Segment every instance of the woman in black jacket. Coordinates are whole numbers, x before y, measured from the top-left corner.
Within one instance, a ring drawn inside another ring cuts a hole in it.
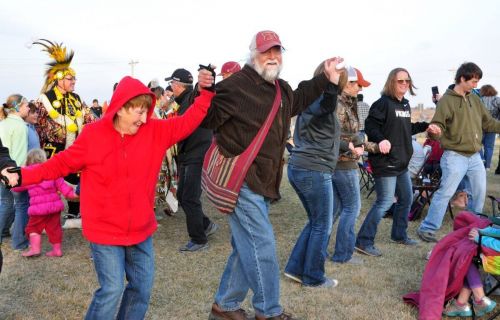
[[[356,249],[360,252],[372,256],[379,256],[383,255],[374,245],[378,225],[383,215],[392,205],[396,196],[397,200],[393,215],[393,222],[391,234],[391,241],[406,245],[417,245],[417,241],[409,238],[407,234],[408,216],[412,200],[412,185],[407,167],[413,151],[412,146],[412,135],[426,130],[428,126],[426,122],[411,123],[411,112],[408,100],[403,97],[409,91],[411,95],[415,95],[413,90],[415,87],[407,70],[403,68],[396,68],[390,72],[383,89],[381,98],[374,102],[365,123],[365,129],[369,140],[379,144],[380,154],[369,154],[369,158],[375,179],[375,187],[377,198],[367,215],[357,236]]]

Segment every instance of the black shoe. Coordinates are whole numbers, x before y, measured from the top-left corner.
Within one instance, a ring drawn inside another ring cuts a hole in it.
[[[360,245],[356,245],[355,248],[357,251],[366,255],[376,257],[382,256],[382,255],[381,251],[374,246],[370,246],[364,247]]]
[[[216,223],[212,222],[210,222],[209,226],[205,229],[205,233],[207,237],[214,234],[219,228],[219,227]]]
[[[208,249],[209,246],[208,243],[202,244],[197,244],[191,241],[189,241],[186,245],[180,248],[179,249],[180,252],[193,252],[200,251]]]
[[[76,219],[80,218],[80,214],[70,214],[68,213],[64,215],[63,218],[66,219]]]
[[[422,231],[418,229],[417,229],[416,233],[420,239],[426,242],[438,242],[438,240],[433,232]]]

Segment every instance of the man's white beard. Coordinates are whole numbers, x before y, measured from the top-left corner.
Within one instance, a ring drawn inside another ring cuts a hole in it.
[[[274,82],[274,80],[278,79],[283,65],[279,64],[276,68],[266,68],[262,65],[261,65],[257,62],[254,63],[254,68],[259,75],[267,81],[270,82]]]

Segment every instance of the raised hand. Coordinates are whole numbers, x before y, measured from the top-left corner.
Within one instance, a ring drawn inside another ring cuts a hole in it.
[[[344,70],[343,63],[344,59],[340,56],[336,57],[325,60],[324,64],[325,70],[325,74],[328,78],[333,84],[338,85],[341,73],[346,71]]]
[[[213,86],[215,82],[215,71],[216,67],[213,65],[209,64],[208,66],[200,65],[198,76],[198,87],[201,89],[213,89]]]

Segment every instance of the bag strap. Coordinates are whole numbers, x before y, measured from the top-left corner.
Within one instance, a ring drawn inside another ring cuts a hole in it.
[[[257,134],[254,138],[251,143],[243,153],[247,156],[251,164],[258,153],[262,145],[274,119],[281,103],[281,91],[280,86],[278,80],[275,80],[276,94],[273,104],[272,108],[262,127],[259,130]]]

